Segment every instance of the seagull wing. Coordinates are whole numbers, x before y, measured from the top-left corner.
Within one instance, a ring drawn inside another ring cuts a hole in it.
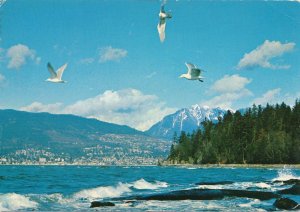
[[[160,21],[157,26],[158,31],[161,43],[162,42],[163,42],[165,38],[165,31],[166,23],[165,19],[160,19]]]
[[[47,67],[49,72],[51,76],[51,80],[52,79],[57,77],[57,75],[52,66],[49,62],[47,65]]]
[[[58,69],[57,72],[57,76],[61,81],[62,76],[64,71],[67,66],[67,63],[65,64]]]
[[[201,73],[201,70],[198,68],[195,68],[191,69],[191,76],[194,77],[199,77]]]
[[[191,74],[192,69],[195,69],[196,68],[195,65],[194,65],[190,63],[185,63],[186,67],[187,65],[188,70],[188,74]]]

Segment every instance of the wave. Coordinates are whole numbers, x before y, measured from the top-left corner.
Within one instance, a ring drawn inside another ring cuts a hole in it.
[[[90,200],[95,199],[101,199],[110,197],[110,198],[114,197],[118,197],[125,193],[131,192],[130,185],[128,184],[119,183],[117,186],[105,186],[89,189],[85,189],[74,194],[73,197],[77,199],[86,199]]]
[[[195,188],[206,189],[249,189],[253,188],[258,189],[271,189],[272,187],[272,186],[266,183],[262,182],[234,182],[236,183],[228,184],[204,184],[200,185],[197,187]]]
[[[265,189],[270,189],[271,187],[272,186],[268,184],[263,182],[258,182],[260,183],[255,183],[254,186],[258,188]]]
[[[255,200],[250,200],[250,201],[246,203],[242,203],[238,205],[238,207],[247,208],[252,208],[254,204],[255,205],[259,204],[262,202],[258,199],[253,199]]]
[[[85,199],[92,200],[97,199],[110,198],[119,197],[125,193],[129,193],[132,192],[131,188],[142,190],[153,190],[155,189],[168,187],[168,184],[165,182],[156,181],[152,183],[148,182],[142,178],[138,180],[131,183],[118,183],[118,185],[114,186],[103,186],[95,188],[81,190],[73,195],[73,198],[78,199]]]
[[[168,187],[168,183],[164,182],[156,181],[153,183],[151,183],[147,181],[142,178],[142,179],[136,181],[132,183],[132,186],[136,189],[147,189],[151,190],[160,188],[164,188]]]
[[[63,194],[59,193],[54,193],[52,194],[45,194],[37,195],[39,200],[39,201],[49,203],[49,202],[52,203],[57,203],[57,202],[59,203],[64,201],[65,200]],[[35,197],[34,195],[33,197]]]
[[[300,177],[299,177],[295,175],[294,174],[291,169],[285,168],[282,169],[278,171],[278,176],[276,178],[272,179],[273,183],[275,181],[287,181],[292,179],[296,179],[300,180]]]
[[[38,207],[38,203],[31,200],[27,197],[19,194],[13,193],[9,193],[5,194],[0,194],[0,211],[13,211],[23,209],[35,209]]]

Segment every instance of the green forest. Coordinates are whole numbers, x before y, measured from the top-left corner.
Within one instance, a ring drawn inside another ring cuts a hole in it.
[[[203,127],[190,134],[183,132],[178,136],[175,134],[167,162],[173,164],[183,163],[198,164],[292,164],[300,163],[300,99],[298,99],[292,108],[284,103],[273,105],[268,104],[264,107],[254,105],[242,113],[239,111],[234,112],[227,111],[223,118],[219,118],[219,122],[215,124],[207,120],[202,123]]]

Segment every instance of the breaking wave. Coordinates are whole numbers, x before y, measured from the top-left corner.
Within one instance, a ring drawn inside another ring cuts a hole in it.
[[[271,181],[287,181],[291,179],[296,179],[300,180],[300,177],[296,176],[292,171],[293,170],[286,168],[284,168],[278,171],[278,176]]]
[[[19,194],[13,193],[8,193],[6,194],[0,194],[0,211],[13,211],[23,209],[35,209],[38,207],[38,203],[35,202],[31,200],[27,197]]]
[[[95,199],[99,199],[108,198],[119,197],[125,193],[129,193],[132,192],[131,188],[143,190],[153,190],[155,189],[168,187],[168,184],[165,182],[156,181],[152,183],[151,183],[147,181],[142,178],[138,180],[131,183],[119,183],[115,186],[103,186],[95,188],[87,189],[82,190],[74,194],[73,197],[76,199],[86,199],[90,200]]]
[[[99,199],[111,197],[118,197],[125,193],[131,192],[131,189],[130,189],[128,184],[119,183],[117,186],[105,186],[89,189],[85,189],[74,194],[74,198],[79,199],[90,199],[88,200],[95,199]]]
[[[151,183],[147,181],[142,178],[142,179],[136,181],[132,183],[132,186],[136,189],[147,189],[151,190],[153,189],[164,188],[168,187],[168,184],[165,182],[156,181],[153,183]]]

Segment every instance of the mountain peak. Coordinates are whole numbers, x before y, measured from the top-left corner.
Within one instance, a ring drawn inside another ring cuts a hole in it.
[[[202,127],[202,122],[206,120],[210,120],[213,122],[217,122],[219,117],[223,117],[227,110],[222,109],[219,107],[215,108],[211,108],[205,105],[201,107],[198,103],[188,108],[184,108],[177,111],[173,114],[171,114],[165,117],[159,122],[152,126],[146,133],[157,137],[172,138],[175,132],[179,135],[181,131],[192,132],[192,131]]]

